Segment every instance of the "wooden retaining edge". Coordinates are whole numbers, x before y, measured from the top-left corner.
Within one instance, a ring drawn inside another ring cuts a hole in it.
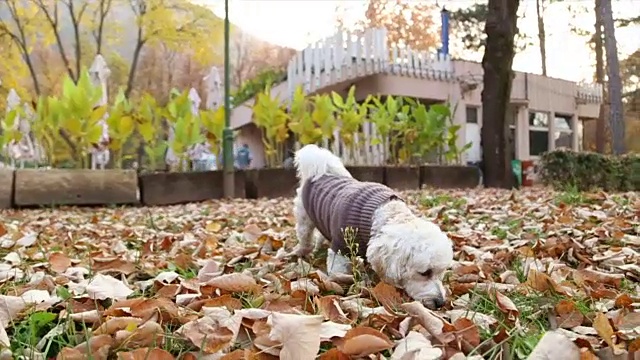
[[[139,204],[138,178],[136,170],[113,170],[63,169],[15,169],[13,202],[17,207],[26,206],[86,205],[112,205],[125,204],[132,205]]]
[[[24,169],[14,170],[0,169],[0,208],[32,206],[81,205],[107,206],[112,205],[143,205],[147,206],[168,205],[219,199],[223,198],[223,171],[137,174],[135,170],[37,169]],[[431,165],[418,167],[396,167],[392,166],[374,167],[347,167],[356,179],[382,183],[399,190],[416,190],[426,185],[435,188],[470,188],[478,186],[479,174],[477,168],[470,166],[439,166]],[[294,169],[266,169],[235,172],[235,198],[270,198],[294,196],[298,184]]]

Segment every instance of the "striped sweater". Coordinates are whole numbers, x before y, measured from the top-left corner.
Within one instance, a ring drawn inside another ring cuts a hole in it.
[[[371,182],[361,182],[353,178],[331,175],[324,175],[313,181],[309,180],[304,184],[302,192],[302,200],[304,208],[316,227],[325,238],[331,241],[331,249],[337,253],[346,254],[351,253],[342,233],[345,228],[350,227],[357,230],[356,237],[358,244],[358,255],[366,259],[366,250],[370,235],[374,212],[382,205],[391,200],[400,199],[397,193],[385,185]]]

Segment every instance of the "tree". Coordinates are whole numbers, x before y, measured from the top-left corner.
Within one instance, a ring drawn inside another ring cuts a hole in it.
[[[345,23],[345,19],[338,8],[337,27],[341,30],[350,30],[357,33],[369,28],[387,28],[387,41],[389,45],[405,46],[417,51],[424,51],[433,50],[438,44],[440,39],[432,18],[430,14],[435,9],[434,5],[419,2],[398,0],[369,0],[363,19],[352,25]]]
[[[104,42],[105,28],[105,22],[107,17],[110,12],[114,1],[112,0],[99,0],[93,12],[93,23],[95,24],[95,28],[91,31],[94,38],[96,45],[96,54],[102,54],[102,47]]]
[[[601,8],[601,0],[595,0],[595,21],[594,25],[595,31],[592,40],[595,53],[596,62],[595,67],[595,79],[597,83],[605,85],[604,66],[604,44],[602,26],[603,25]],[[596,148],[598,153],[605,153],[606,143],[606,135],[607,129],[605,115],[605,104],[601,104],[598,118],[596,121]]]
[[[231,74],[232,86],[237,90],[247,81],[254,78],[267,69],[281,69],[286,67],[291,58],[295,55],[296,51],[292,49],[271,44],[241,32],[232,28],[231,58]]]
[[[483,124],[481,132],[481,137],[483,145],[483,159],[485,171],[484,178],[486,187],[511,187],[513,180],[511,169],[510,153],[507,149],[507,143],[509,135],[508,123],[506,119],[510,96],[513,76],[512,65],[515,54],[515,37],[518,31],[517,26],[517,12],[519,5],[519,0],[489,0],[485,29],[486,35],[486,41],[485,50],[482,62],[483,68],[483,83],[482,98]]]
[[[544,0],[536,0],[536,11],[538,31],[539,47],[541,58],[541,68],[543,76],[547,76],[546,49],[546,36],[544,18],[544,13],[545,7]]]
[[[606,52],[607,66],[608,90],[610,123],[612,134],[612,149],[614,154],[620,155],[625,153],[624,133],[625,131],[624,125],[622,95],[622,82],[620,74],[620,67],[617,49],[617,42],[615,36],[615,27],[612,12],[611,1],[600,1],[600,11],[602,18],[603,29],[605,41],[604,42]]]
[[[8,37],[18,49],[21,56],[27,67],[32,80],[34,90],[37,96],[41,91],[39,81],[31,54],[33,49],[38,43],[46,45],[49,41],[48,33],[41,30],[40,24],[41,20],[38,8],[29,3],[25,4],[20,0],[2,0],[0,3],[8,14],[8,20],[0,19],[0,36]]]
[[[86,1],[78,2],[71,0],[61,0],[57,1],[41,0],[30,0],[38,7],[52,30],[60,56],[68,73],[70,78],[75,82],[79,79],[81,68],[81,50],[82,43],[80,39],[81,29],[81,23],[85,14],[88,4]],[[74,36],[74,47],[73,58],[75,59],[73,68],[71,64],[71,56],[65,50],[61,34],[63,24],[60,11],[60,7],[64,7],[68,13]]]
[[[185,0],[131,0],[131,8],[135,14],[137,30],[132,61],[124,95],[129,96],[133,88],[138,64],[143,48],[148,44],[155,44],[162,42],[172,48],[189,50],[200,62],[211,62],[215,53],[214,48],[220,44],[223,24],[220,18],[216,17],[210,10],[202,6],[193,4]]]
[[[486,41],[486,34],[485,30],[487,15],[488,17],[489,7],[488,3],[475,3],[469,6],[461,8],[451,12],[451,32],[456,35],[452,37],[453,40],[460,43],[462,49],[476,53],[483,51]],[[515,40],[516,51],[521,51],[531,45],[530,38],[525,34],[517,32]]]

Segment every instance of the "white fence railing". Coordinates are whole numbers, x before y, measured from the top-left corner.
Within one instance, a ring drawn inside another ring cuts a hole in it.
[[[355,34],[340,32],[331,37],[314,42],[295,55],[288,65],[287,72],[287,89],[288,93],[284,98],[292,95],[295,88],[301,85],[306,93],[312,93],[327,87],[340,83],[370,75],[383,73],[411,77],[445,81],[457,81],[451,56],[424,51],[417,51],[407,48],[401,48],[397,46],[387,47],[387,30],[382,28],[367,29],[363,34]],[[602,84],[579,83],[575,95],[580,101],[588,103],[601,103],[603,98]]]
[[[450,81],[454,79],[453,65],[449,56],[440,56],[424,51],[418,52],[410,49],[393,46],[390,50],[387,45],[387,29],[368,29],[361,35],[340,32],[333,36],[313,43],[298,53],[288,64],[288,91],[291,95],[297,86],[302,85],[307,94],[329,86],[369,75],[385,73]]]
[[[603,103],[603,88],[602,84],[592,83],[577,83],[577,89],[576,98],[581,101],[587,103],[594,103],[596,104]]]

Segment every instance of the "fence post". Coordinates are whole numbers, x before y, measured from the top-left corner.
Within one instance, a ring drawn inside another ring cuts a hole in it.
[[[89,70],[90,77],[95,86],[100,86],[102,90],[102,94],[101,98],[96,105],[98,107],[107,105],[108,101],[108,79],[111,73],[102,55],[98,54],[95,58]],[[97,168],[104,169],[110,159],[110,152],[108,147],[109,137],[109,132],[107,122],[106,124],[107,112],[100,121],[102,129],[102,134],[98,143],[91,150],[91,169],[96,170]]]

